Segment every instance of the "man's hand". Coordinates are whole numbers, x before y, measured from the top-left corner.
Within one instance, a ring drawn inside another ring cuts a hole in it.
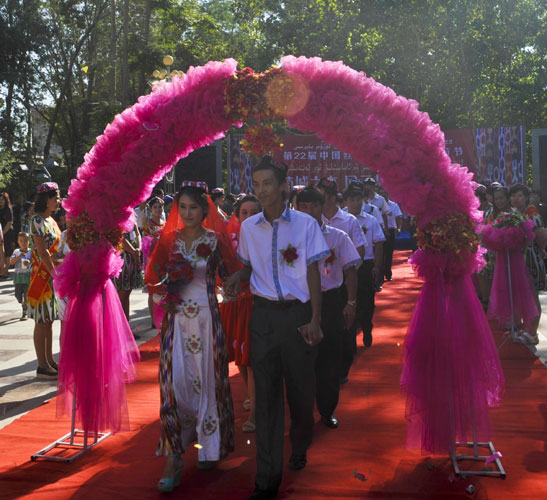
[[[355,306],[350,304],[346,304],[343,310],[343,316],[345,321],[345,325],[346,329],[349,329],[353,324],[355,320],[356,312],[356,308]]]
[[[238,271],[230,276],[225,280],[223,285],[224,291],[225,296],[230,299],[236,299],[240,292],[240,275]]]
[[[323,338],[323,334],[319,323],[315,322],[311,322],[298,328],[300,333],[308,345],[314,346],[320,343]]]
[[[178,312],[177,307],[178,306],[174,303],[171,302],[167,303],[161,304],[161,308],[168,313],[175,314]]]

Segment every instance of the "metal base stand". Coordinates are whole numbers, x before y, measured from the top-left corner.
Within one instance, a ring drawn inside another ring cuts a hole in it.
[[[511,313],[511,328],[510,333],[501,343],[497,348],[498,352],[509,340],[514,341],[517,339],[517,330],[515,325],[514,308],[513,298],[512,281],[511,274],[510,255],[508,250],[506,250],[507,269],[508,275],[508,283]]]
[[[494,477],[498,477],[502,479],[506,479],[506,474],[499,457],[496,457],[490,464],[496,464],[498,470],[486,470],[486,468],[482,470],[462,470],[459,465],[458,461],[464,461],[468,460],[485,462],[488,458],[496,453],[493,443],[491,441],[478,443],[477,442],[455,443],[455,448],[450,453],[456,477],[474,476],[478,475]],[[461,447],[473,448],[473,455],[456,454],[456,449]],[[488,448],[490,452],[490,455],[484,456],[480,456],[478,450],[479,447]]]
[[[75,428],[76,406],[76,394],[74,391],[72,414],[71,431],[59,439],[32,455],[30,460],[34,461],[41,459],[71,463],[86,452],[111,435],[110,432],[103,433],[103,432],[79,430]],[[65,454],[66,450],[80,450],[75,453],[69,454]],[[48,454],[48,452],[55,449],[60,452],[56,454]]]

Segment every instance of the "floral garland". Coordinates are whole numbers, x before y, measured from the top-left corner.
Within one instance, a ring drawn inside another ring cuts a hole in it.
[[[479,247],[479,243],[474,224],[468,215],[461,213],[454,213],[432,221],[425,228],[418,228],[416,232],[417,243],[419,248],[425,251],[430,250],[442,253],[450,253],[458,256],[462,259],[467,258],[467,252],[476,253]]]
[[[282,103],[284,94],[289,93],[290,81],[279,67],[273,67],[262,73],[255,73],[251,68],[247,67],[235,73],[232,78],[228,79],[225,90],[225,110],[228,116],[235,121],[242,122],[254,119],[259,120],[257,124],[248,127],[240,144],[242,149],[257,156],[263,156],[283,147],[281,139],[274,129],[274,123],[284,120]]]
[[[105,233],[101,233],[96,230],[94,222],[89,216],[85,210],[74,217],[67,218],[67,240],[70,250],[75,251],[84,249],[88,246],[103,240],[107,241],[118,251],[122,251],[123,232],[120,227],[115,228]]]
[[[520,250],[530,243],[535,237],[534,230],[534,221],[526,217],[519,212],[515,210],[510,212],[502,214],[495,219],[491,225],[485,225],[481,231],[482,245],[493,251],[500,252],[511,250]]]

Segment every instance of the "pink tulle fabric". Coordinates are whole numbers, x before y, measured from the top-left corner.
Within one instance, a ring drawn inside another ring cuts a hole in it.
[[[60,297],[69,297],[62,331],[57,406],[57,415],[70,414],[73,407],[73,399],[76,398],[76,418],[84,430],[117,432],[128,429],[128,417],[125,394],[125,383],[135,380],[135,366],[139,359],[139,352],[121,306],[117,292],[108,276],[120,274],[119,257],[110,245],[97,245],[82,252],[70,252],[65,259],[62,273],[57,273],[53,284]],[[89,265],[89,255],[101,255],[97,264]]]
[[[456,273],[446,265],[451,261],[446,256],[417,250],[411,260],[425,280],[405,339],[403,359],[404,365],[400,384],[407,397],[406,417],[408,421],[407,446],[411,448],[419,448],[428,453],[442,453],[452,449],[456,441],[471,441],[473,426],[479,441],[488,440],[489,432],[487,407],[499,405],[504,392],[504,378],[498,354],[485,316],[472,284],[468,273]]]
[[[539,313],[535,300],[534,287],[526,267],[522,249],[535,238],[533,220],[526,220],[519,226],[496,228],[491,225],[484,226],[481,232],[482,244],[488,248],[496,252],[496,262],[488,311],[488,317],[497,320],[502,327],[507,327],[511,325],[511,298],[513,303],[513,316],[514,324],[518,325],[522,321],[525,327],[529,327]],[[509,269],[511,278],[511,287],[509,283]]]

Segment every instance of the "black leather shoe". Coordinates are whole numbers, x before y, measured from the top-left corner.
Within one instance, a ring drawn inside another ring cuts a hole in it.
[[[255,489],[249,498],[249,500],[270,500],[275,498],[278,494],[278,488],[273,488],[264,490],[257,487]]]
[[[301,455],[292,454],[290,458],[288,463],[288,467],[290,470],[294,470],[294,471],[303,469],[305,467],[307,463],[307,459],[305,454]]]
[[[322,416],[321,418],[323,423],[328,427],[332,429],[334,429],[338,428],[339,424],[338,420],[334,414],[329,415],[331,416]]]

